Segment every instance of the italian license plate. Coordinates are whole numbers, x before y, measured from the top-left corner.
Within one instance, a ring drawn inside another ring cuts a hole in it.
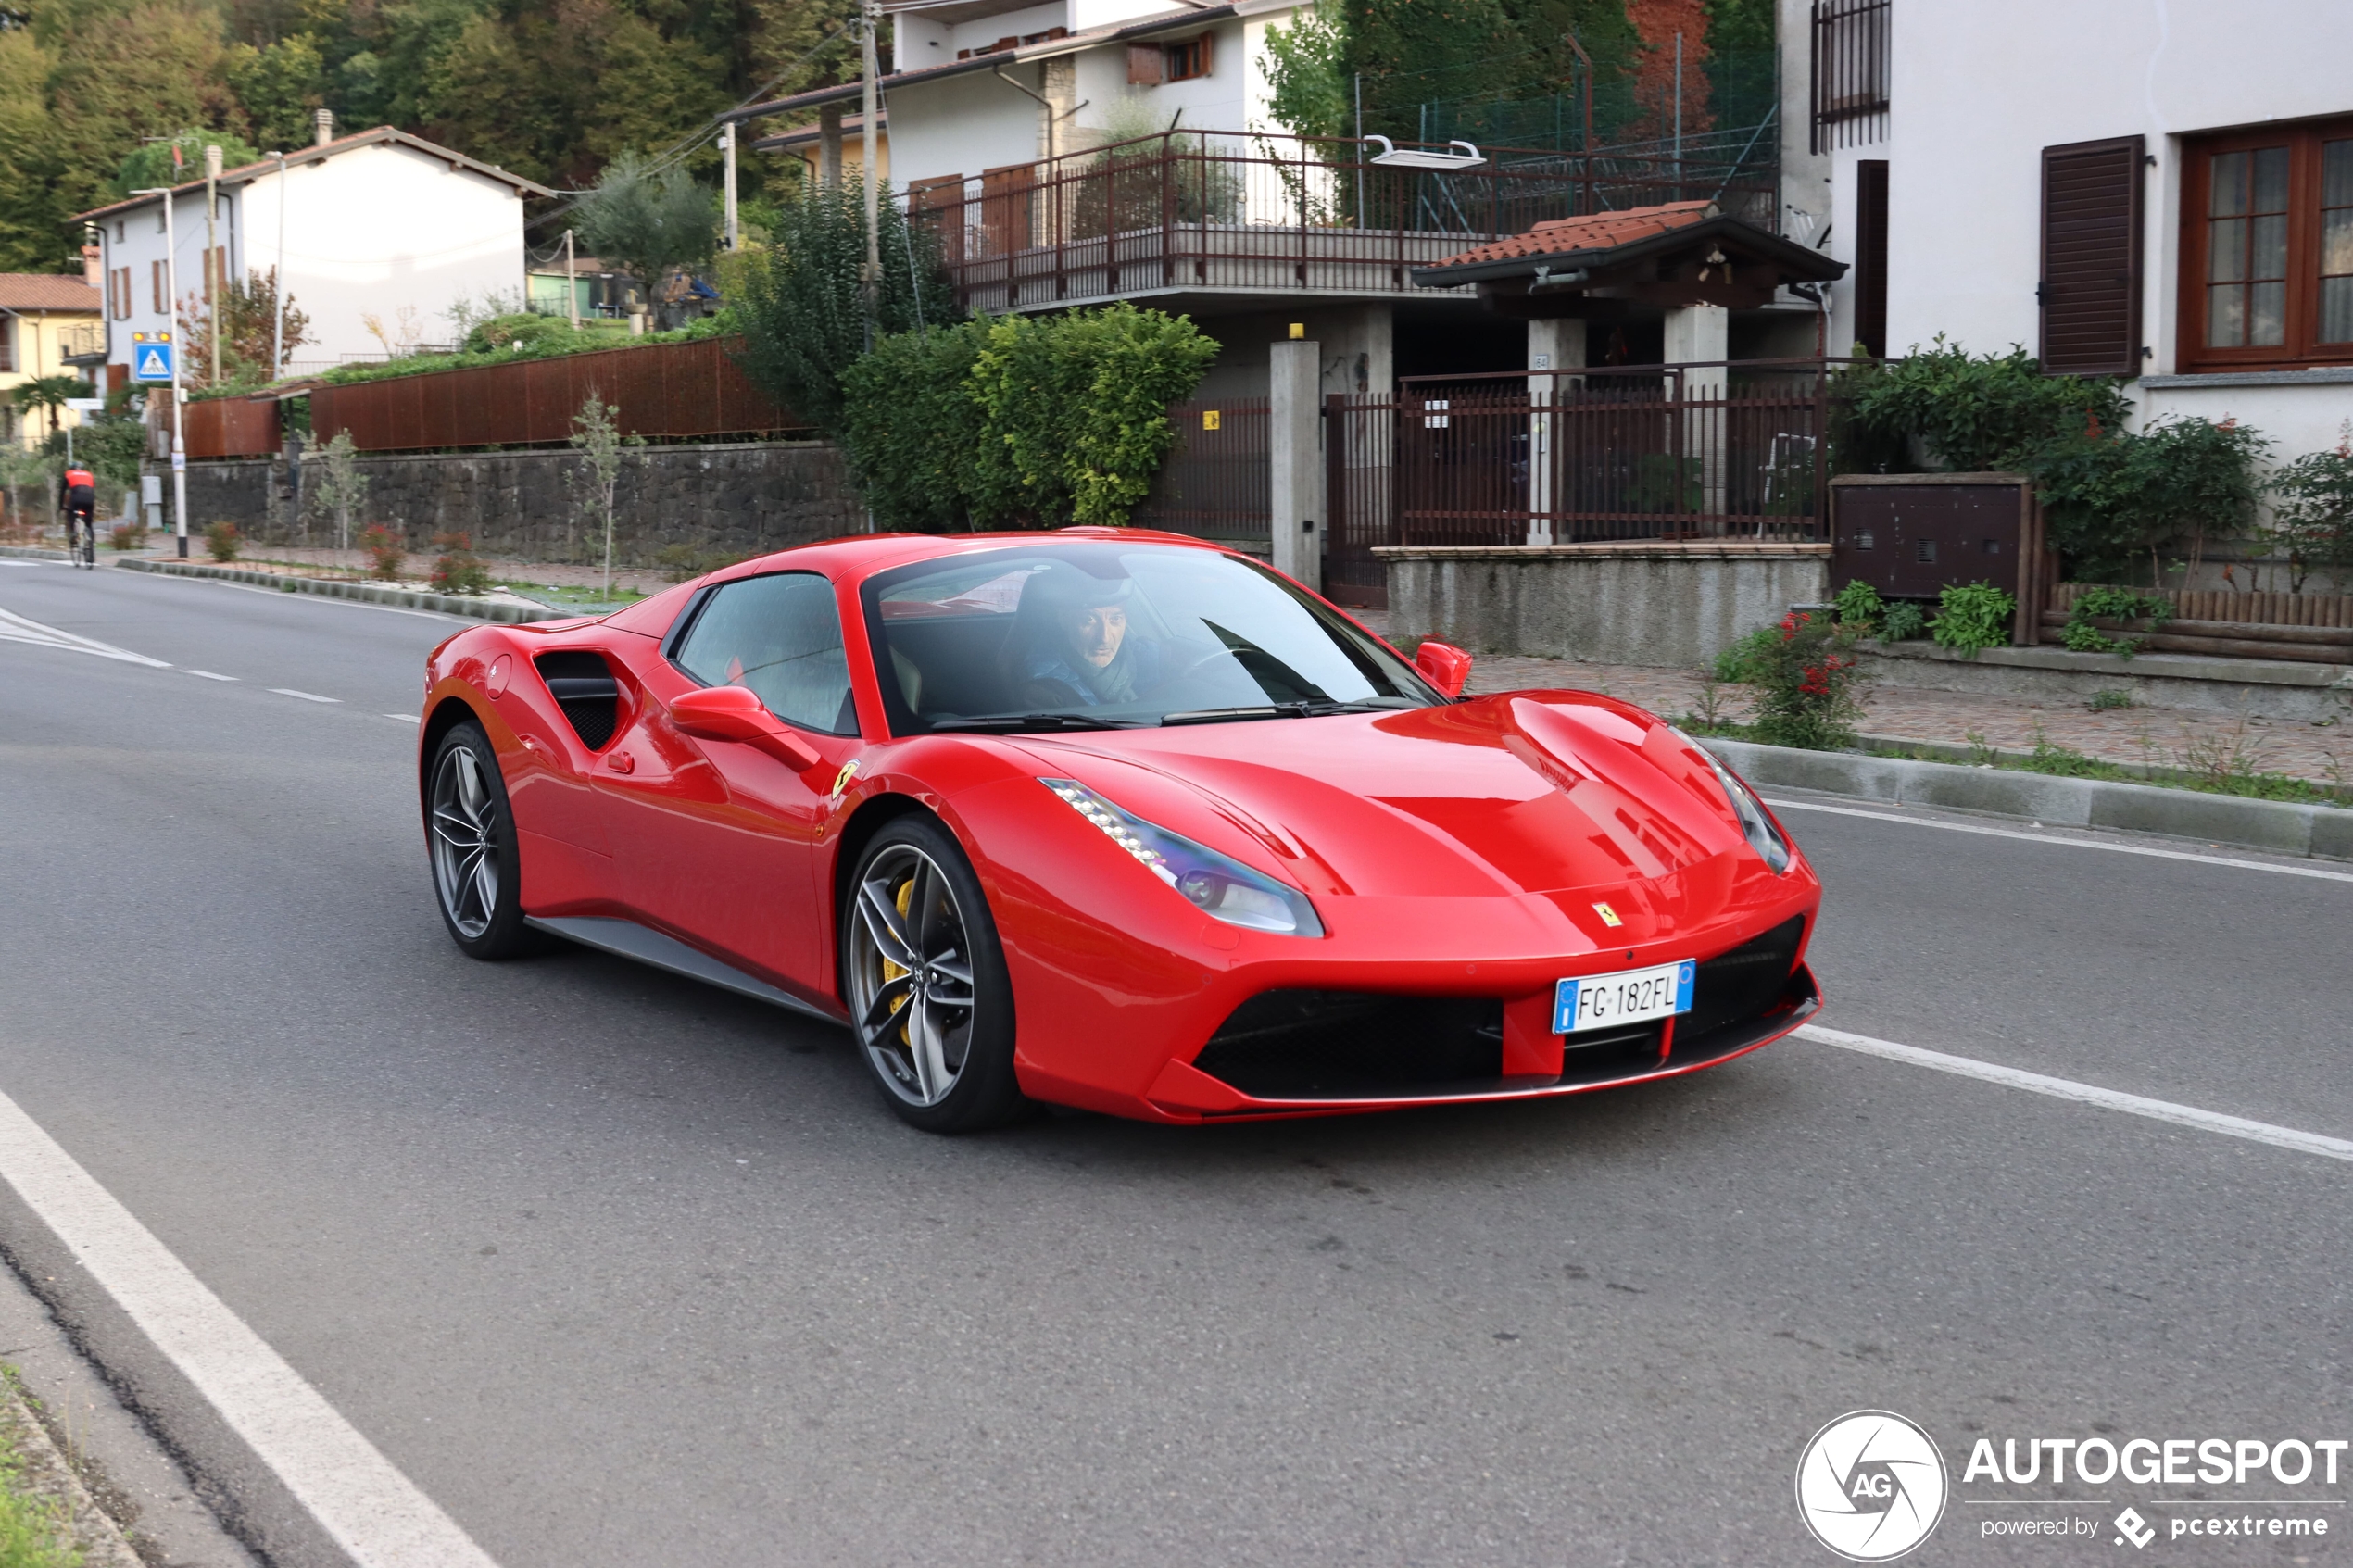
[[[1696,966],[1692,960],[1649,968],[1557,981],[1553,1032],[1564,1035],[1642,1022],[1691,1010]]]

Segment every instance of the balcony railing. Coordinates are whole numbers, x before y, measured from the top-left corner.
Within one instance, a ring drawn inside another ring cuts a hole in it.
[[[63,327],[59,333],[59,356],[64,360],[104,358],[106,351],[106,337],[103,326],[97,323],[78,323]]]
[[[1414,169],[1378,162],[1364,142],[1180,130],[963,179],[914,183],[907,196],[913,216],[936,234],[963,306],[1000,312],[1184,289],[1238,292],[1403,293],[1414,289],[1409,270],[1543,220],[1688,199],[1712,199],[1759,227],[1774,228],[1778,202],[1771,180],[1750,169],[1639,152],[1490,149],[1477,169]]]

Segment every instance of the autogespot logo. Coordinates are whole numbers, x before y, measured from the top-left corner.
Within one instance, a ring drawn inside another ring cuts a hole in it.
[[[1889,1411],[1860,1411],[1837,1418],[1821,1428],[1806,1446],[1797,1469],[1796,1496],[1801,1515],[1813,1536],[1831,1551],[1853,1562],[1878,1562],[1902,1557],[1934,1532],[1948,1496],[1948,1473],[1933,1440],[1916,1423]]]

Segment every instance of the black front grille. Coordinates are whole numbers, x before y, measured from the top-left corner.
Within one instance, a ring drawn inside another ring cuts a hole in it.
[[[1264,992],[1238,1007],[1195,1060],[1194,1066],[1245,1094],[1263,1098],[1389,1098],[1445,1092],[1453,1085],[1469,1093],[1494,1089],[1501,1075],[1503,1009],[1500,999],[1436,997],[1298,989]]]
[[[535,667],[581,741],[592,751],[606,746],[612,738],[618,724],[620,688],[602,655],[586,651],[563,651],[543,654],[535,660]]]
[[[1697,964],[1692,1010],[1676,1022],[1678,1044],[1754,1018],[1768,1010],[1782,995],[1796,963],[1805,930],[1805,917],[1797,916],[1737,947]]]

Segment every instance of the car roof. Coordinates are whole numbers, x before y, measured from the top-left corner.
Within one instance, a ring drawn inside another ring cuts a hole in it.
[[[1145,529],[1077,527],[1052,531],[1014,531],[940,535],[903,533],[848,536],[799,546],[755,558],[711,573],[701,581],[711,584],[782,570],[819,571],[840,581],[854,582],[896,566],[928,559],[941,559],[1011,546],[1081,544],[1174,546],[1231,555],[1225,546],[1188,535]]]

